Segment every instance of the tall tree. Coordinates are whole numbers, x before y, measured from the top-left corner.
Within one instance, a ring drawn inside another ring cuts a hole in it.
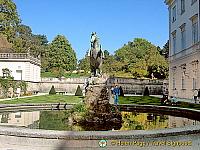
[[[79,60],[78,67],[80,70],[84,70],[85,74],[86,73],[90,71],[90,60],[89,56],[85,55],[85,57],[83,59]]]
[[[16,28],[20,22],[20,21],[17,11],[15,3],[11,0],[0,0],[0,33],[6,36],[10,43],[12,41],[15,36],[16,30]]]
[[[138,77],[150,77],[151,73],[157,74],[156,75],[156,77],[160,78],[164,78],[167,76],[167,72],[168,64],[164,57],[159,54],[158,49],[157,47],[146,40],[145,39],[137,38],[136,38],[132,41],[134,42],[128,42],[128,44],[126,44],[121,48],[116,51],[116,54],[115,54],[119,61],[125,64],[125,67],[123,68],[126,68],[128,72],[131,72],[133,76]]]
[[[13,49],[16,51],[14,52],[23,53],[29,52],[27,51],[30,50],[32,37],[32,31],[30,27],[22,24],[21,24],[17,26],[16,31],[16,35],[12,42],[13,44]]]
[[[161,55],[162,55],[166,58],[170,57],[169,56],[169,39],[164,46],[163,46]]]
[[[17,35],[13,41],[13,50],[14,48],[15,52],[22,53],[26,53],[28,52],[35,57],[44,56],[45,54],[46,49],[48,45],[48,41],[46,36],[44,35],[37,35],[33,34],[31,28],[28,26],[21,24],[17,27]]]
[[[59,76],[61,76],[65,70],[70,71],[75,69],[77,64],[76,54],[75,53],[71,46],[71,45],[67,39],[63,36],[61,35],[57,35],[50,45],[50,48],[48,54],[49,69],[53,69],[53,70],[58,72]]]
[[[111,55],[107,56],[109,55],[106,56],[105,54],[105,59],[104,59],[102,68],[104,73],[107,73],[111,75],[115,74],[117,72],[123,71],[123,67],[126,65],[122,62],[120,61],[116,61],[118,60],[114,57],[116,56]]]

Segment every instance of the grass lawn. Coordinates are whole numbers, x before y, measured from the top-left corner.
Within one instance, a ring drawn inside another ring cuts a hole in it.
[[[77,78],[86,76],[90,76],[88,75],[83,74],[79,73],[81,74],[73,73],[65,73],[64,76],[66,78]],[[48,77],[46,78],[50,77],[55,78],[57,77],[57,75],[51,72],[42,72],[41,75],[41,77]]]
[[[59,95],[45,95],[41,96],[37,96],[25,98],[14,99],[12,100],[0,101],[0,104],[16,104],[33,103],[66,103],[71,104],[78,103],[84,98],[82,97],[77,96]],[[161,106],[160,99],[156,97],[146,96],[127,96],[125,97],[119,97],[119,104],[130,104],[147,105],[156,105]],[[175,107],[190,108],[200,110],[200,106],[199,104],[195,104],[184,102],[179,102],[179,105],[177,106],[172,106]]]
[[[0,101],[0,104],[16,104],[33,103],[60,103],[58,102],[65,103],[69,103],[67,104],[75,103],[79,103],[82,99],[83,97],[74,96],[60,95],[45,95],[41,96],[37,96],[25,98],[14,99],[12,100]]]
[[[119,104],[131,104],[146,105],[158,105],[158,106],[160,105],[161,106],[160,98],[147,96],[128,96],[126,97],[119,97]],[[199,104],[195,104],[184,102],[178,102],[178,106],[173,105],[173,107],[177,107],[188,108],[200,110],[200,106]]]
[[[127,96],[125,97],[119,97],[119,104],[133,104],[148,105],[160,105],[160,99],[156,97],[144,96]]]

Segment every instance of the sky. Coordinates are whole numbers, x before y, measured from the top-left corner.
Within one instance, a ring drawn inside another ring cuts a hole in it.
[[[90,47],[90,37],[91,33],[96,31],[103,49],[109,51],[112,55],[118,49],[122,47],[122,46],[135,38],[144,38],[157,46],[163,47],[163,45],[168,41],[168,9],[163,0],[14,0],[17,6],[17,10],[23,24],[30,26],[34,34],[43,34],[47,36],[49,43],[59,34],[64,35],[69,41],[76,53],[78,59],[83,58]]]

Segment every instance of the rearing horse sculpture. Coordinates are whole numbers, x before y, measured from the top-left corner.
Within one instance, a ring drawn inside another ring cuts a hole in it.
[[[103,62],[104,56],[104,54],[101,48],[101,45],[99,44],[99,40],[96,34],[96,32],[92,32],[91,37],[91,41],[90,39],[91,44],[90,53],[90,64],[91,72],[92,76],[100,76],[102,73],[101,67]]]

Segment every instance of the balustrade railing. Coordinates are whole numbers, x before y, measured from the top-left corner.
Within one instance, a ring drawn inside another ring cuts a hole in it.
[[[182,57],[196,51],[200,51],[200,42],[197,43],[190,47],[186,49],[181,51],[170,57],[170,61],[171,61],[178,58]]]
[[[35,58],[32,56],[31,56],[27,53],[0,53],[0,59],[28,59],[37,63],[41,63],[41,61],[39,59]]]

